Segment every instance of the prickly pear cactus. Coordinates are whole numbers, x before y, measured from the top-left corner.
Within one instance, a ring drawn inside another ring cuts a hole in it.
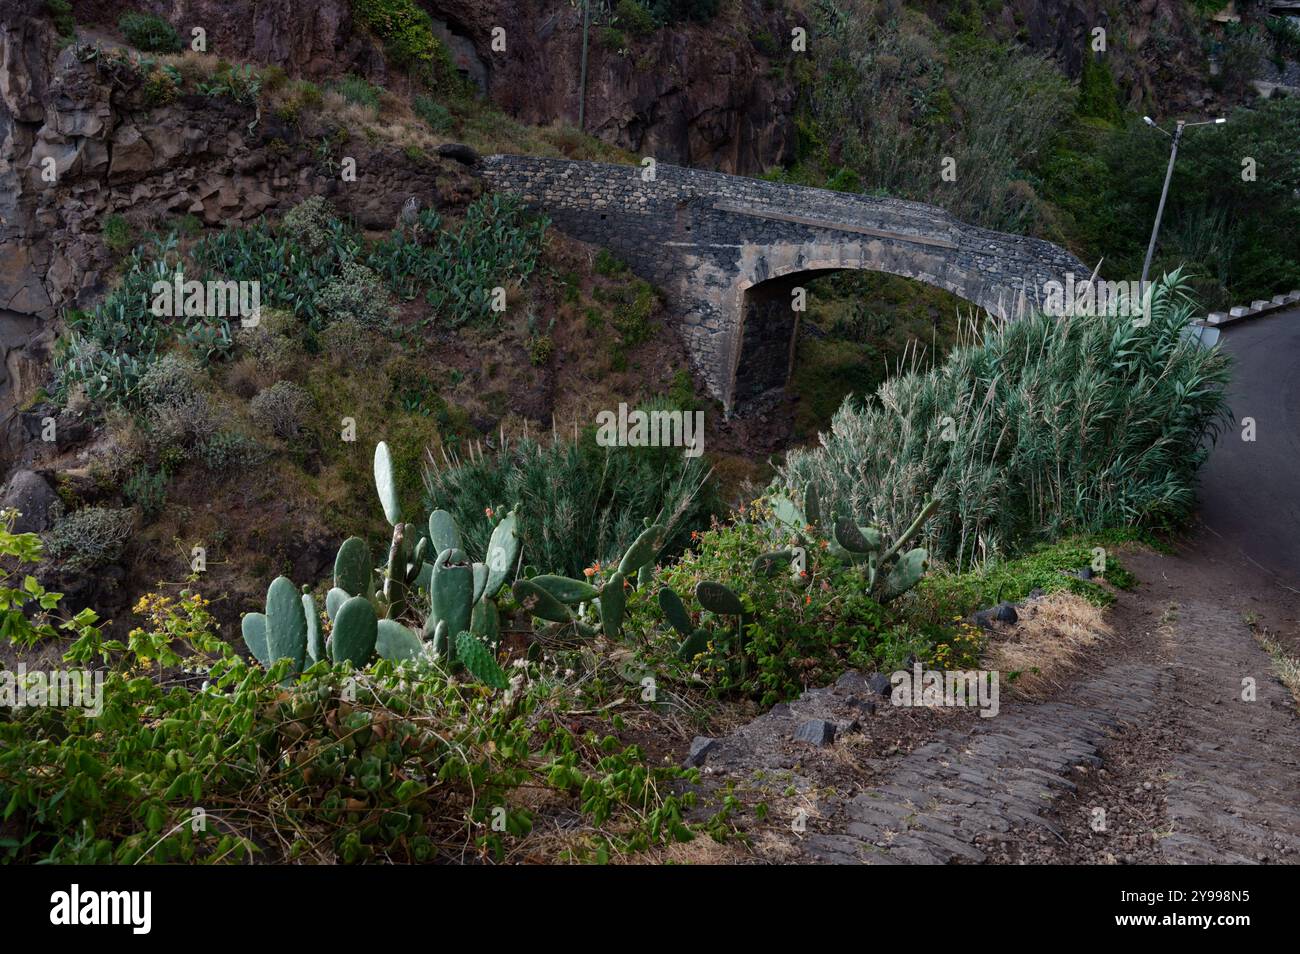
[[[562,623],[571,622],[572,616],[568,608],[548,592],[529,580],[521,579],[515,581],[512,590],[513,596],[523,609],[534,616],[547,621]]]
[[[386,443],[381,441],[376,446],[374,461],[374,476],[377,490],[385,516],[391,526],[397,527],[402,521],[402,514],[390,452]]]
[[[334,567],[334,586],[351,595],[369,595],[373,570],[373,564],[370,548],[363,539],[354,536],[347,539],[339,548]]]
[[[650,526],[641,533],[625,553],[617,570],[625,578],[636,577],[639,570],[654,561],[666,541],[667,533],[666,527],[657,524]]]
[[[463,631],[457,635],[455,642],[457,659],[463,664],[468,672],[485,685],[500,690],[508,689],[509,683],[507,677],[496,661],[494,655],[482,641],[471,632]]]
[[[833,535],[836,543],[851,554],[855,560],[861,560],[873,554],[877,554],[883,549],[883,539],[880,531],[872,527],[864,527],[857,525],[851,518],[841,518],[834,524]]]
[[[307,641],[306,652],[308,665],[313,665],[327,658],[325,642],[316,605],[306,586],[304,586],[301,600],[307,627]]]
[[[731,590],[723,584],[712,581],[702,581],[697,584],[695,594],[698,601],[705,609],[720,615],[732,615],[739,616],[744,614],[744,607],[739,597]]]
[[[447,624],[443,621],[437,621],[432,630],[431,640],[435,654],[450,665],[454,648],[450,641]]]
[[[903,555],[890,571],[886,579],[880,597],[880,602],[887,602],[896,598],[916,586],[924,576],[929,566],[928,552],[921,548],[916,548]]]
[[[681,661],[689,663],[701,654],[707,652],[710,633],[704,629],[697,629],[683,641],[678,650],[677,656]]]
[[[497,524],[490,538],[486,558],[488,575],[483,594],[486,598],[495,598],[515,567],[519,557],[520,541],[516,531],[517,525],[516,512],[513,510]]]
[[[689,637],[692,633],[689,615],[681,598],[669,587],[662,587],[658,593],[658,602],[667,619],[677,632],[683,636]]]
[[[326,595],[326,614],[332,622],[337,616],[338,610],[347,599],[354,595],[365,595],[363,594],[352,594],[343,589],[336,586],[328,591]]]
[[[275,660],[270,658],[267,643],[267,617],[264,613],[253,612],[244,615],[241,621],[241,631],[246,645],[254,657],[265,668],[269,668]]]
[[[602,629],[608,639],[617,639],[620,633],[626,606],[625,578],[623,572],[614,572],[600,590],[599,606]]]
[[[596,599],[600,592],[597,588],[586,582],[566,577],[553,575],[543,575],[531,578],[530,582],[544,590],[561,603],[572,605]]]
[[[335,663],[349,662],[358,669],[368,664],[375,650],[378,634],[378,620],[373,606],[367,597],[357,596],[351,598],[340,608],[336,619],[330,644],[331,655]]]
[[[450,549],[462,550],[461,537],[453,516],[447,511],[439,509],[433,511],[428,518],[428,535],[435,554]]]
[[[762,554],[753,561],[752,569],[755,574],[768,577],[774,576],[779,572],[790,567],[795,555],[795,550],[786,549]]]
[[[473,604],[474,583],[472,567],[464,552],[458,549],[448,549],[440,552],[434,566],[430,584],[431,613],[439,621],[445,621],[450,632],[454,634],[469,629]]]
[[[377,621],[377,632],[375,651],[380,658],[396,662],[400,662],[418,658],[423,645],[417,635],[406,626],[396,621],[388,619],[382,619]]]
[[[805,488],[803,503],[803,515],[808,525],[816,528],[821,524],[820,499],[816,484],[809,482]]]
[[[295,672],[301,672],[306,657],[307,641],[307,624],[299,589],[286,577],[282,576],[275,579],[269,587],[266,603],[266,625],[268,655],[273,664],[283,657],[293,660]]]
[[[491,599],[483,599],[475,603],[471,619],[471,632],[483,639],[489,647],[495,648],[498,644],[500,639],[500,624],[499,613],[495,601]]]

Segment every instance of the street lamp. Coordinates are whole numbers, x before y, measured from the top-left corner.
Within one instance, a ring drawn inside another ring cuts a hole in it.
[[[1153,228],[1143,267],[1140,286],[1142,293],[1146,293],[1149,270],[1155,247],[1178,149],[1179,143],[1185,128],[1204,125],[1221,125],[1227,121],[1223,118],[1193,123],[1177,120],[1175,132],[1171,134],[1159,126],[1148,116],[1144,116],[1143,120],[1146,124],[1170,137],[1172,141],[1171,153]]]

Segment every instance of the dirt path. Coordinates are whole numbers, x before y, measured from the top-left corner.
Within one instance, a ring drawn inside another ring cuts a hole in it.
[[[1255,629],[1266,629],[1294,645],[1296,614],[1294,599],[1261,579],[1240,556],[1215,557],[1200,547],[1185,547],[1181,556],[1132,555],[1129,562],[1144,584],[1136,594],[1126,598],[1117,614],[1131,648],[1144,645],[1163,674],[1149,711],[1102,747],[1104,771],[1084,779],[1076,791],[1053,806],[1046,819],[1063,833],[1061,839],[1048,844],[1019,831],[999,861],[1198,863],[1300,863],[1300,723],[1294,698],[1273,673],[1273,661],[1255,639]],[[1094,831],[1089,819],[1099,807],[1109,820],[1105,831]]]
[[[775,710],[706,748],[699,761],[710,782],[767,804],[769,818],[751,834],[759,857],[769,861],[820,863],[1300,863],[1300,723],[1295,702],[1255,637],[1252,626],[1295,637],[1298,607],[1287,592],[1271,589],[1238,554],[1221,558],[1191,541],[1178,557],[1137,551],[1124,558],[1142,584],[1121,596],[1109,618],[1116,637],[1097,649],[1075,679],[1046,702],[1003,700],[999,715],[981,719],[972,710],[898,710],[854,673]],[[821,747],[791,737],[812,719],[836,726],[835,743]],[[1254,699],[1243,698],[1243,687],[1251,685]]]
[[[1138,551],[1124,557],[1141,586],[1120,596],[1108,619],[1115,636],[1097,649],[1071,683],[1043,703],[1005,701],[998,716],[982,720],[968,710],[898,710],[855,675],[777,709],[708,748],[701,760],[711,784],[764,803],[768,820],[750,835],[762,860],[843,863],[1300,863],[1300,721],[1295,698],[1277,676],[1260,637],[1292,658],[1300,657],[1300,368],[1300,309],[1231,327],[1224,344],[1237,361],[1229,397],[1236,423],[1223,433],[1202,474],[1199,525],[1172,556]],[[836,742],[819,748],[791,737],[812,718],[836,725]],[[1243,439],[1250,422],[1255,439]]]

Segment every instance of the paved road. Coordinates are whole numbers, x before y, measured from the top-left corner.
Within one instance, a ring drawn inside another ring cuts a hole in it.
[[[1230,402],[1237,423],[1221,437],[1202,473],[1200,514],[1209,535],[1205,538],[1222,544],[1225,556],[1239,555],[1268,573],[1276,583],[1300,594],[1300,309],[1245,321],[1225,328],[1222,341],[1235,360]],[[1257,437],[1253,443],[1242,440],[1242,419],[1254,418]]]

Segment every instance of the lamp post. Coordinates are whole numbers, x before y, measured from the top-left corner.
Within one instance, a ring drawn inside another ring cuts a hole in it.
[[[1154,252],[1180,141],[1185,128],[1204,125],[1219,125],[1226,122],[1225,118],[1193,123],[1188,123],[1182,120],[1177,121],[1174,133],[1170,134],[1159,126],[1148,116],[1144,116],[1143,120],[1146,124],[1170,137],[1172,141],[1171,152],[1151,236],[1145,257],[1140,286],[1142,293],[1146,295],[1149,271]]]

